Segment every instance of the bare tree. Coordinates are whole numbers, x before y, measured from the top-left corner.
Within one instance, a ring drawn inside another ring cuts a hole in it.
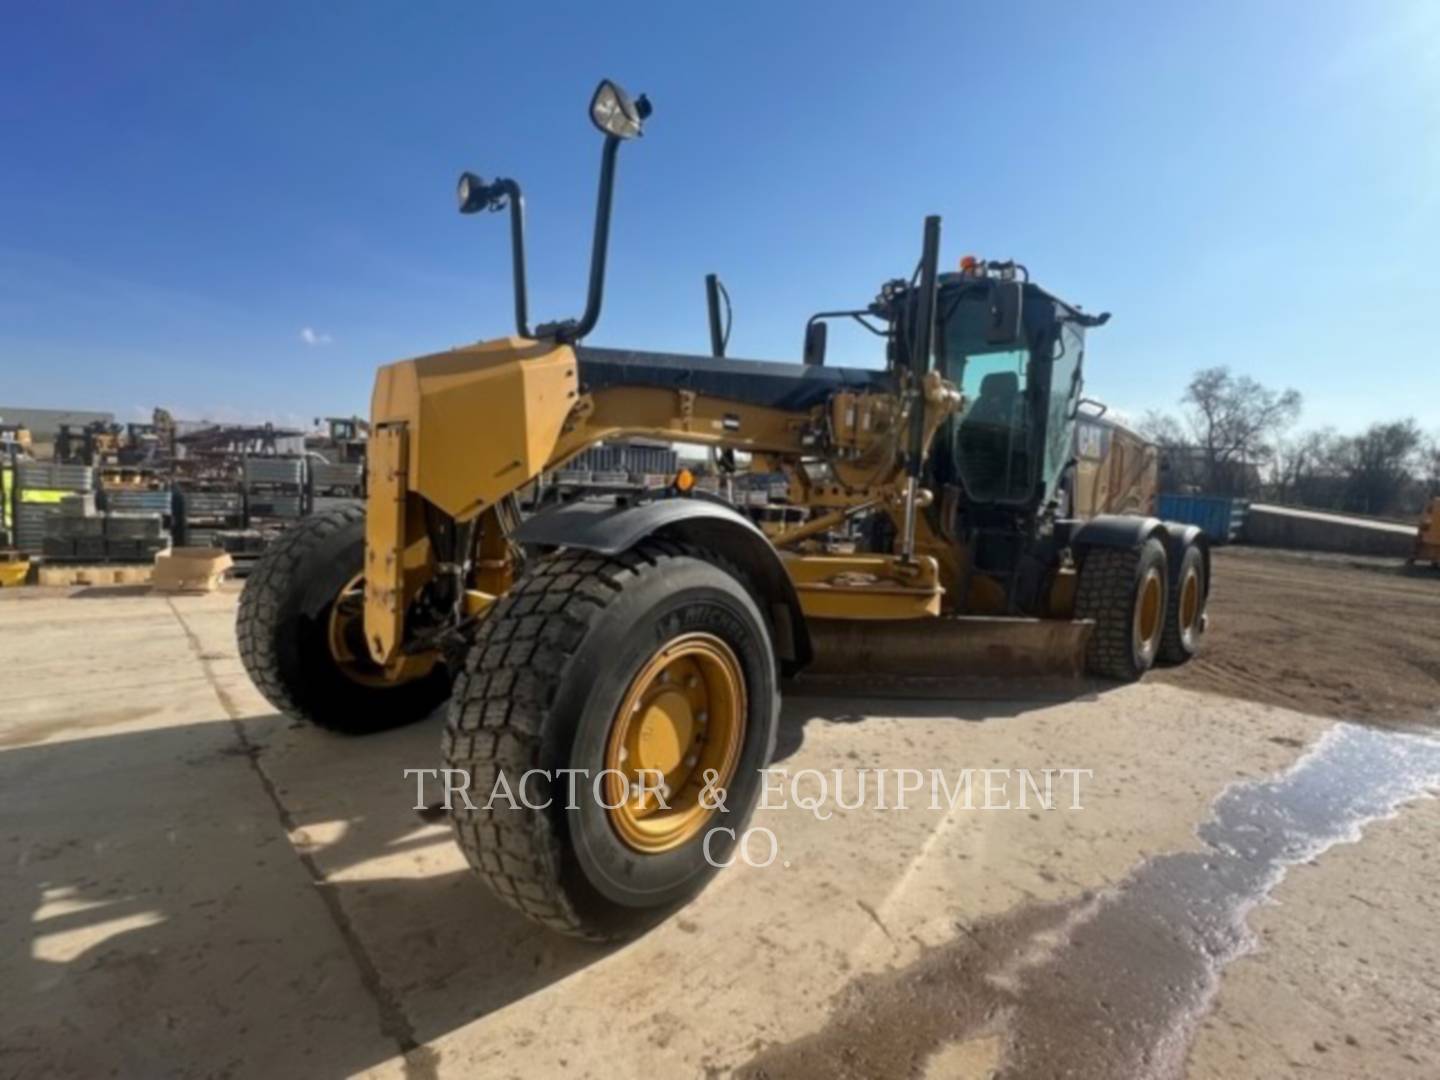
[[[1347,477],[1345,496],[1346,509],[1367,514],[1383,514],[1401,509],[1401,500],[1413,477],[1413,472],[1420,464],[1420,452],[1424,438],[1414,419],[1374,423],[1361,434],[1344,440],[1342,457]]]
[[[1227,367],[1219,366],[1196,371],[1181,399],[1192,440],[1201,455],[1207,489],[1221,493],[1244,493],[1247,468],[1265,463],[1273,453],[1273,441],[1297,419],[1301,408],[1301,394],[1293,389],[1277,391],[1264,386],[1249,376],[1234,376]]]
[[[1421,469],[1427,494],[1432,497],[1440,495],[1440,430],[1430,436],[1421,452]]]
[[[1329,500],[1318,498],[1320,484],[1316,482],[1334,477],[1338,443],[1342,442],[1331,427],[1302,432],[1292,438],[1277,440],[1271,462],[1271,481],[1275,490],[1275,497],[1284,502],[1296,502],[1308,505],[1328,505]]]
[[[1160,490],[1167,493],[1192,493],[1204,489],[1205,478],[1193,453],[1185,427],[1177,418],[1170,414],[1152,409],[1144,413],[1137,426],[1139,433],[1159,448]]]
[[[1139,433],[1150,441],[1163,448],[1186,446],[1187,440],[1185,430],[1179,421],[1173,416],[1151,408],[1144,414],[1137,425]]]

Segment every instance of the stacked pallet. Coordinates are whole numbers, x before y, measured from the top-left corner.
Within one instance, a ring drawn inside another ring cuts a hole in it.
[[[244,528],[245,510],[243,493],[237,490],[187,490],[178,494],[178,529],[182,543],[189,546],[204,547],[218,546],[217,535],[224,531]]]
[[[162,513],[114,511],[107,513],[97,513],[94,493],[65,495],[54,510],[46,516],[41,550],[47,560],[93,562],[151,562],[156,554],[170,546],[170,536]]]
[[[355,499],[363,496],[364,466],[356,463],[331,463],[320,461],[311,461],[308,465],[308,479],[312,498],[326,497]]]
[[[312,460],[307,463],[308,492],[311,513],[324,513],[335,509],[362,504],[364,494],[364,465],[357,463],[334,463]]]
[[[58,510],[60,502],[68,496],[93,492],[95,487],[94,471],[92,467],[44,462],[19,462],[14,471],[13,481],[18,498],[16,510],[14,545],[26,554],[42,554],[48,519]]]
[[[302,458],[260,457],[245,457],[243,464],[243,484],[246,506],[246,516],[251,525],[256,524],[256,519],[272,520],[281,527],[303,516],[305,488],[305,464]]]

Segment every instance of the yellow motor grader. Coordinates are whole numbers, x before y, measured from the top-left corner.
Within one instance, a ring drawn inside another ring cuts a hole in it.
[[[756,801],[775,742],[781,677],[808,670],[879,669],[929,675],[1055,670],[1133,681],[1155,663],[1188,660],[1204,629],[1210,555],[1199,530],[1134,515],[1072,519],[1066,511],[1085,331],[1104,322],[1038,287],[1019,264],[965,260],[956,272],[940,272],[940,219],[927,218],[915,272],[885,283],[866,307],[817,313],[807,324],[800,364],[704,357],[583,346],[600,315],[617,151],[640,132],[651,105],[603,81],[589,111],[604,140],[587,303],[580,318],[529,325],[522,192],[515,180],[461,176],[460,211],[509,211],[516,334],[382,367],[373,392],[365,507],[315,515],[284,534],[257,563],[241,598],[237,631],[244,664],[263,694],[282,712],[341,732],[369,732],[422,718],[449,698],[445,757],[467,784],[451,805],[456,836],[469,861],[495,892],[527,915],[562,932],[599,939],[628,934],[694,894],[728,856]],[[795,524],[768,535],[726,500],[699,491],[683,469],[667,489],[609,502],[582,500],[524,517],[517,494],[592,445],[639,436],[750,454],[753,468],[784,474]],[[826,325],[837,318],[862,323],[883,345],[884,367],[848,368],[825,364]]]
[[[1411,565],[1428,560],[1435,567],[1440,568],[1440,495],[1431,498],[1421,515],[1418,525],[1415,545],[1410,561]]]

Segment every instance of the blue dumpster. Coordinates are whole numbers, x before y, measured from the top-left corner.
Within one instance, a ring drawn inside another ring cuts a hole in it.
[[[1248,503],[1243,500],[1229,497],[1194,495],[1162,494],[1158,500],[1158,512],[1160,517],[1166,520],[1199,526],[1214,544],[1230,543],[1238,537]]]

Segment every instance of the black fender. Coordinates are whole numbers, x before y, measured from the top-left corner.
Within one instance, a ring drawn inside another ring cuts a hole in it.
[[[1211,578],[1211,548],[1209,536],[1198,525],[1167,521],[1162,521],[1166,534],[1167,551],[1173,575],[1178,579],[1180,557],[1186,547],[1193,545],[1200,548],[1204,567],[1203,576],[1205,595],[1209,594]]]
[[[1068,543],[1079,559],[1085,550],[1096,547],[1137,548],[1152,537],[1160,539],[1166,548],[1167,560],[1172,575],[1177,574],[1184,549],[1193,544],[1201,548],[1205,571],[1204,578],[1207,595],[1210,587],[1210,541],[1197,525],[1165,521],[1149,516],[1105,514],[1081,522],[1075,521],[1058,523],[1072,527],[1068,535]]]
[[[745,573],[770,624],[776,654],[786,674],[792,674],[810,662],[813,654],[808,631],[796,589],[775,547],[754,523],[724,502],[690,496],[658,499],[630,506],[598,502],[578,502],[544,511],[524,521],[511,537],[521,543],[581,549],[607,555],[617,554],[650,537],[674,540],[716,552]]]
[[[1083,521],[1074,520],[1058,523],[1062,526],[1068,526],[1068,545],[1077,552],[1096,547],[1121,548],[1137,548],[1153,537],[1160,537],[1169,549],[1169,539],[1163,522],[1159,518],[1129,515],[1103,514]]]

